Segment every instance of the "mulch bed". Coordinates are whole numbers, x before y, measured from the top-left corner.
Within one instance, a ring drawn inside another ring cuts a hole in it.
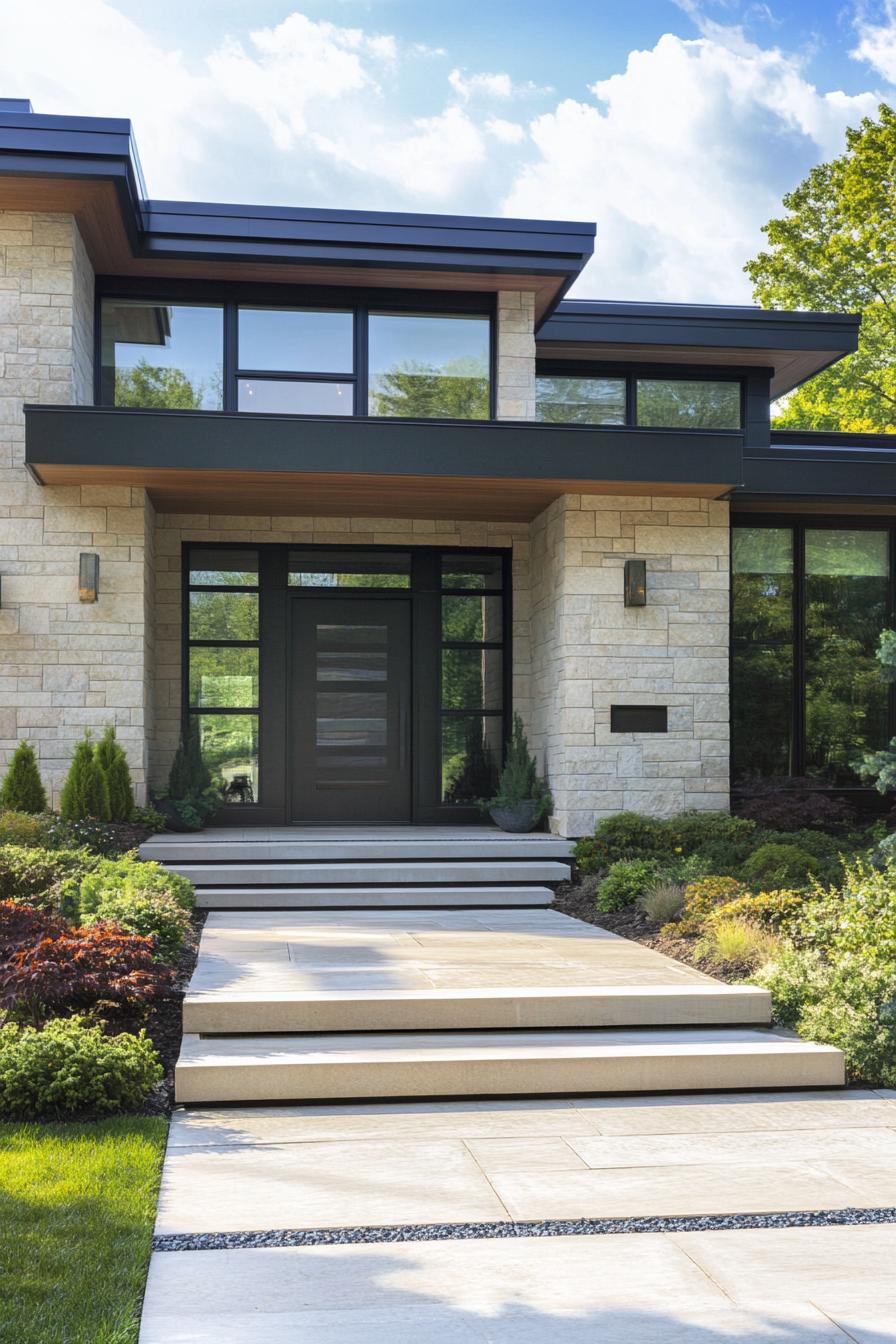
[[[177,964],[177,980],[172,992],[151,1009],[147,1017],[142,1021],[130,1023],[122,1029],[138,1030],[142,1025],[156,1048],[165,1071],[164,1077],[147,1100],[143,1113],[169,1115],[174,1105],[174,1067],[180,1052],[182,1036],[182,1006],[187,986],[195,968],[202,929],[206,918],[206,911],[194,911],[192,928]]]

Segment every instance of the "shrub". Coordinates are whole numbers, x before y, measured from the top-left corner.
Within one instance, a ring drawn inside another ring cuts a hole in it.
[[[0,969],[0,1007],[20,1018],[38,1023],[51,1013],[92,1006],[99,1002],[136,1006],[150,1002],[159,997],[173,984],[174,972],[153,960],[153,940],[101,925],[86,929],[64,928],[14,950]]]
[[[102,821],[110,821],[109,791],[106,778],[96,758],[96,752],[88,734],[75,747],[71,765],[60,795],[60,811],[64,821],[76,821],[90,818]]]
[[[8,901],[0,901],[0,960],[6,960],[13,951],[23,946],[31,944],[45,937],[56,937],[67,929],[67,925],[60,917],[30,906]]]
[[[0,1027],[0,1113],[9,1118],[28,1120],[46,1116],[64,1118],[87,1110],[108,1115],[138,1106],[164,1074],[157,1055],[144,1033],[106,1036],[101,1027],[79,1017],[48,1022],[41,1030],[10,1024]]]
[[[749,845],[756,829],[755,824],[744,818],[718,811],[703,812],[691,810],[672,817],[665,824],[673,851],[680,851],[683,855],[701,854],[719,847],[735,847],[739,850]]]
[[[823,951],[833,959],[852,954],[863,959],[867,965],[872,961],[896,967],[896,865],[889,864],[882,870],[859,860],[845,864],[841,887],[825,890],[816,888],[816,898],[807,905],[798,929],[800,940]]]
[[[170,893],[151,893],[112,888],[101,896],[93,913],[84,918],[85,925],[91,926],[97,923],[112,923],[129,932],[152,938],[157,957],[164,961],[176,960],[191,925],[190,915]]]
[[[643,893],[648,885],[657,875],[657,867],[655,862],[645,859],[631,859],[617,861],[611,865],[606,876],[596,890],[596,905],[598,910],[606,913],[620,910],[634,903]]]
[[[896,1087],[896,965],[877,964],[869,966],[863,956],[848,956],[826,970],[823,989],[816,999],[807,1001],[798,1023],[800,1034],[824,1044],[836,1046],[844,1052],[848,1079],[874,1087]]]
[[[81,876],[97,863],[95,857],[82,850],[53,850],[5,845],[0,847],[0,900],[11,900],[48,908],[58,903],[60,890],[66,879]]]
[[[150,899],[170,899],[186,912],[192,911],[195,903],[194,888],[189,880],[167,870],[159,863],[141,861],[131,854],[115,860],[107,859],[96,862],[90,870],[77,877],[77,893],[70,892],[72,899],[72,913],[79,918],[96,914],[106,897],[121,893],[128,897],[144,896]]]
[[[785,780],[768,780],[751,782],[737,809],[740,817],[751,820],[763,829],[791,832],[805,829],[832,830],[844,830],[856,821],[854,809],[845,800],[831,797],[820,790],[812,780],[803,778],[789,778]]]
[[[621,859],[642,858],[671,853],[669,840],[662,821],[632,812],[622,812],[599,820],[592,837],[585,837],[578,842],[575,849],[575,858],[583,873],[596,872]]]
[[[684,885],[666,878],[658,878],[652,882],[638,899],[638,905],[653,923],[665,924],[674,919],[681,911],[684,899]]]
[[[697,955],[715,966],[731,963],[753,969],[774,959],[782,945],[778,937],[767,928],[748,920],[733,918],[720,919],[717,915],[706,922],[703,935],[697,945]]]
[[[772,1013],[775,1021],[791,1029],[796,1029],[804,1012],[809,1005],[818,1001],[822,995],[828,972],[824,962],[817,952],[807,949],[796,949],[784,946],[774,960],[759,968],[751,978],[751,982],[769,990],[772,1001]]]
[[[47,797],[41,780],[35,755],[32,747],[26,741],[21,741],[12,755],[9,766],[0,791],[0,807],[24,813],[40,814],[47,809]]]
[[[767,842],[758,847],[744,862],[742,870],[743,878],[747,883],[769,887],[794,887],[807,884],[816,865],[814,858],[798,845]]]
[[[782,889],[755,893],[746,893],[713,909],[706,917],[706,924],[714,924],[718,921],[733,919],[747,920],[762,927],[778,932],[788,933],[795,928],[803,916],[808,902],[812,897],[811,893]]]
[[[34,815],[11,810],[0,813],[0,845],[12,845],[28,847],[47,846],[52,820],[48,815]]]
[[[682,917],[679,923],[670,927],[670,933],[696,934],[700,931],[705,920],[715,907],[731,901],[745,893],[745,886],[733,877],[716,875],[712,875],[687,884],[685,889]]]
[[[105,778],[109,799],[109,819],[114,822],[128,822],[134,812],[134,797],[130,771],[125,752],[116,739],[114,726],[109,725],[95,751],[95,760]]]

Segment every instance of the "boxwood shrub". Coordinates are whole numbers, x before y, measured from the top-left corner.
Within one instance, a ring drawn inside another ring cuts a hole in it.
[[[153,1046],[144,1033],[107,1036],[100,1025],[80,1016],[50,1021],[40,1029],[8,1023],[0,1028],[0,1114],[7,1118],[27,1120],[44,1117],[62,1119],[88,1111],[106,1115],[139,1107],[164,1073]]]

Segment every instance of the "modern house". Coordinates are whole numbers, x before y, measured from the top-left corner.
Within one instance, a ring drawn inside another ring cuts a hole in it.
[[[0,119],[0,754],[25,737],[35,745],[45,779],[58,791],[76,739],[113,721],[143,790],[164,784],[183,723],[195,716],[204,754],[226,783],[229,825],[471,821],[495,777],[513,710],[521,713],[556,800],[551,827],[562,837],[588,832],[597,817],[626,807],[654,813],[727,807],[732,783],[752,775],[808,775],[822,788],[855,789],[854,757],[896,733],[896,697],[878,678],[873,652],[893,609],[896,565],[896,437],[771,431],[770,403],[856,349],[859,319],[851,315],[565,298],[593,252],[594,226],[580,223],[158,201],[147,196],[129,121],[38,115],[23,100],[3,100]]]

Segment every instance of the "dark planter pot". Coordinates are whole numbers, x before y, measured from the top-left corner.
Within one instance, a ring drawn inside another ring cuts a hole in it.
[[[201,828],[190,826],[184,821],[170,799],[155,800],[153,806],[164,816],[166,829],[178,833],[187,833]]]
[[[538,800],[531,799],[521,801],[515,804],[507,806],[497,806],[489,809],[489,813],[493,821],[504,831],[517,833],[530,832],[535,828],[540,804]]]

